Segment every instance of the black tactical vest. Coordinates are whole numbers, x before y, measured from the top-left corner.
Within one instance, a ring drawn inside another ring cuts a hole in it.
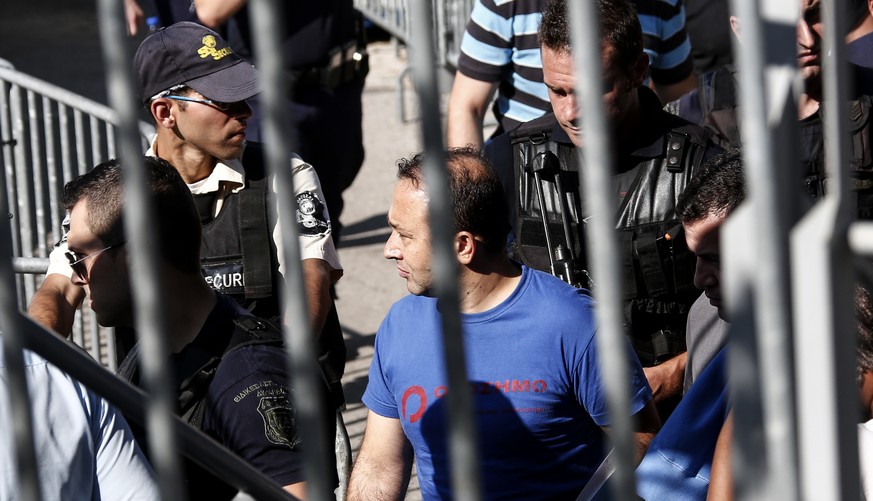
[[[708,144],[706,131],[690,124],[673,129],[667,135],[663,155],[644,162],[621,175],[629,188],[615,214],[621,249],[623,286],[626,296],[625,310],[628,332],[643,366],[652,366],[685,351],[685,322],[688,309],[699,294],[693,283],[695,257],[686,247],[682,227],[675,216],[675,205],[685,186],[701,165]],[[585,207],[580,195],[577,152],[573,145],[550,140],[555,121],[538,121],[519,127],[512,135],[516,198],[516,238],[512,249],[515,258],[531,267],[551,273],[576,286],[596,288],[597,277],[590,277],[585,250]]]
[[[678,99],[666,105],[665,110],[709,129],[712,134],[711,139],[721,147],[741,147],[736,70],[731,66],[726,66],[699,76],[695,99]],[[849,168],[849,188],[857,199],[858,218],[873,219],[873,156],[871,152],[871,97],[866,94],[848,102],[849,133],[851,137],[851,153]],[[822,115],[821,109],[818,113],[799,122],[800,130],[799,155],[801,164],[803,188],[814,201],[828,191],[825,167]]]
[[[278,258],[267,217],[267,199],[270,189],[271,178],[265,175],[263,149],[259,143],[248,142],[242,159],[247,184],[246,188],[226,196],[219,214],[202,227],[201,262],[202,273],[212,289],[232,297],[241,305],[259,317],[276,320],[281,326],[279,296],[284,279],[279,272]],[[333,301],[316,347],[320,364],[331,387],[331,398],[338,409],[344,404],[340,380],[345,368],[346,349],[335,305]],[[211,207],[213,193],[194,197],[209,197],[207,205]]]

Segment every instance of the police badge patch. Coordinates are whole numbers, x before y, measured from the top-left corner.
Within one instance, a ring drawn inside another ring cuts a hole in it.
[[[326,233],[330,228],[330,224],[325,215],[325,210],[324,205],[318,198],[314,192],[305,192],[297,195],[297,205],[296,216],[300,235],[312,236]]]
[[[301,442],[296,429],[295,411],[291,406],[286,396],[267,396],[260,399],[257,409],[264,421],[266,438],[272,443],[280,445],[285,445],[292,449]]]

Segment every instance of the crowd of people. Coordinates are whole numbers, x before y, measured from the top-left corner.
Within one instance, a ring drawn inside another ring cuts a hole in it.
[[[189,3],[164,0],[155,4],[165,26],[144,39],[134,58],[142,102],[157,130],[143,159],[156,216],[151,229],[159,254],[157,271],[168,288],[162,296],[178,417],[215,439],[300,500],[308,497],[304,449],[317,443],[332,452],[345,401],[341,384],[346,354],[331,287],[344,275],[337,251],[342,195],[362,164],[361,95],[368,62],[351,0],[311,2],[287,17],[288,112],[296,119],[289,164],[295,185],[296,221],[280,221],[277,197],[283,190],[266,170],[258,129],[260,78],[252,45],[245,0]],[[448,105],[446,158],[462,327],[485,499],[590,499],[604,496],[610,424],[594,308],[598,281],[587,262],[586,220],[591,214],[580,192],[578,150],[586,144],[566,0],[476,0]],[[611,179],[624,305],[630,403],[638,495],[643,499],[733,499],[729,451],[732,421],[727,365],[731,311],[721,289],[720,227],[746,199],[735,70],[725,54],[692,49],[692,39],[706,40],[679,0],[595,0],[601,30],[602,94],[614,158]],[[428,151],[398,161],[383,257],[393,261],[410,294],[390,307],[378,331],[363,402],[368,410],[365,432],[343,497],[351,501],[404,499],[415,463],[423,499],[454,499],[440,304],[434,290],[428,187],[422,170]],[[101,325],[117,327],[120,378],[142,385],[133,282],[124,221],[123,158],[99,164],[64,187],[65,235],[51,253],[51,265],[27,312],[44,326],[68,338],[76,311],[86,296]],[[32,387],[39,471],[44,499],[156,499],[157,491],[143,434],[113,407],[35,355],[25,354],[29,370],[46,383]],[[801,134],[799,168],[784,186],[797,196],[795,218],[827,193],[823,155],[822,24],[819,0],[799,0],[798,65],[803,87],[796,99]],[[287,272],[280,231],[288,224],[297,224],[308,313],[323,396],[326,435],[304,433],[297,412],[301,396],[286,366],[283,330],[290,327],[279,297]],[[848,167],[859,219],[873,216],[873,168],[867,50],[873,31],[873,3],[854,0],[850,9],[852,155]],[[863,286],[857,292],[861,465],[870,468],[873,409],[873,300]],[[183,475],[189,499],[232,499],[235,489],[188,462]],[[0,499],[16,498],[14,469],[0,467]],[[125,1],[130,33],[141,28],[142,10],[135,0]],[[486,109],[493,99],[498,128],[487,141],[483,134]],[[741,20],[732,15],[711,37],[732,31],[742,43]],[[0,456],[9,457],[12,438],[0,425]],[[336,489],[341,479],[333,469],[322,473]],[[11,419],[0,405],[0,424]]]

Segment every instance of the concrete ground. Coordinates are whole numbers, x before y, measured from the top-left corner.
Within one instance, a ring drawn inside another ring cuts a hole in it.
[[[406,52],[388,41],[370,44],[371,66],[364,93],[364,134],[366,160],[354,184],[345,194],[345,212],[341,215],[344,231],[339,253],[346,273],[337,287],[339,313],[348,344],[349,360],[344,381],[349,404],[344,414],[354,450],[359,446],[367,411],[359,401],[367,383],[367,374],[376,330],[391,304],[406,293],[404,281],[397,276],[395,265],[382,257],[382,247],[389,233],[386,223],[397,159],[411,155],[420,149],[420,124],[416,116],[415,96],[406,77],[405,81],[406,121],[399,118],[398,78],[406,66]],[[36,3],[19,0],[4,0],[0,6],[0,58],[7,59],[19,70],[100,102],[106,103],[105,79],[96,24],[96,0],[46,0]],[[407,499],[421,499],[414,478]]]

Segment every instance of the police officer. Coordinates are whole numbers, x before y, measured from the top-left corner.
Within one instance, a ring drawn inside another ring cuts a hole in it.
[[[603,39],[603,100],[614,140],[616,160],[613,182],[616,219],[624,265],[625,312],[629,334],[662,410],[668,410],[681,393],[685,358],[684,328],[687,310],[699,293],[692,284],[694,259],[685,246],[673,209],[678,197],[703,160],[718,150],[708,142],[707,131],[663,111],[654,93],[643,85],[649,65],[642,43],[642,32],[632,4],[626,0],[597,0]],[[584,204],[578,197],[576,147],[582,147],[584,139],[575,92],[576,82],[565,1],[554,1],[545,9],[539,33],[545,80],[554,112],[527,123],[497,139],[485,150],[500,171],[507,193],[516,193],[512,206],[515,256],[530,266],[556,273],[572,284],[589,287],[598,280],[587,276],[585,257]]]
[[[291,119],[295,151],[314,166],[320,178],[327,208],[333,219],[333,236],[335,245],[339,243],[340,217],[344,205],[342,194],[353,182],[362,165],[364,157],[362,126],[362,95],[365,77],[369,68],[363,33],[362,19],[350,0],[320,0],[316,2],[283,3],[276,15],[281,17],[284,35],[279,46],[281,60],[287,77],[286,109]],[[198,21],[224,35],[230,46],[245,59],[256,64],[259,56],[253,44],[247,0],[199,0],[193,4]],[[251,103],[255,113],[249,137],[258,140],[261,136],[260,123],[262,109],[256,97]]]
[[[247,122],[253,112],[245,101],[259,92],[259,72],[235,53],[217,33],[196,23],[184,22],[159,31],[144,40],[135,55],[135,66],[139,77],[143,102],[154,119],[157,133],[147,154],[167,160],[177,169],[193,193],[203,227],[201,254],[202,272],[213,289],[229,295],[262,318],[278,317],[283,313],[278,301],[284,266],[274,179],[265,175],[264,160],[259,143],[246,143]],[[319,354],[337,406],[341,405],[340,380],[345,361],[345,346],[329,289],[343,274],[332,239],[330,220],[315,170],[295,154],[290,159],[298,205],[297,216],[303,270],[312,331],[319,332]],[[67,246],[62,243],[53,251],[47,277],[33,299],[28,311],[36,320],[64,335],[70,334],[76,307],[81,303],[85,291],[70,282],[72,272],[64,255]],[[131,342],[122,338],[120,344]]]
[[[824,101],[822,71],[823,51],[822,38],[824,28],[819,0],[799,0],[801,14],[796,31],[797,63],[803,87],[797,98],[800,139],[798,147],[801,175],[787,181],[790,189],[799,192],[806,191],[811,200],[799,199],[801,208],[809,205],[808,201],[820,198],[826,192],[822,109]],[[666,105],[665,109],[688,120],[706,127],[711,131],[713,140],[723,147],[739,148],[743,144],[740,134],[738,76],[735,66],[727,65],[700,76],[697,89]],[[873,217],[873,157],[870,146],[873,129],[871,122],[873,75],[870,68],[849,64],[852,98],[848,104],[849,130],[852,148],[850,161],[851,187],[858,198],[858,217],[868,219]],[[852,2],[846,9],[854,27],[863,23],[864,19],[870,17],[866,2]],[[730,22],[734,35],[741,41],[741,19],[731,15]]]

